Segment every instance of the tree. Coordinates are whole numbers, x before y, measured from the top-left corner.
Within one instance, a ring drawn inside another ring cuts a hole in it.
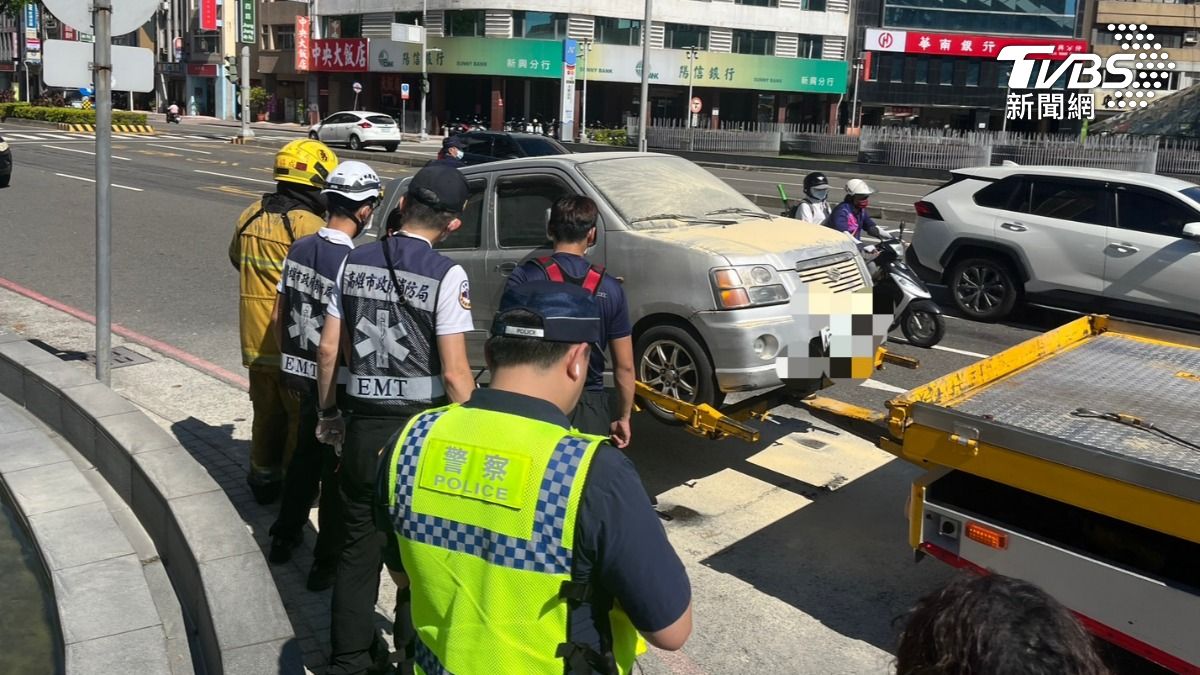
[[[20,17],[23,13],[25,5],[29,4],[27,0],[0,0],[0,14],[16,17]]]

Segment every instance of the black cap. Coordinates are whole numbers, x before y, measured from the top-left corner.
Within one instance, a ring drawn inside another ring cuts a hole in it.
[[[581,287],[573,284],[547,281],[533,281],[514,286],[504,292],[490,332],[495,336],[537,339],[554,342],[573,343],[594,343],[599,341],[601,334],[601,325],[598,306],[592,295]],[[537,316],[536,320],[511,323],[506,320],[508,313],[519,308]]]
[[[435,210],[453,213],[461,213],[469,196],[469,191],[465,177],[453,166],[434,162],[424,167],[410,181],[407,188],[407,196]]]
[[[457,136],[449,136],[443,140],[442,146],[443,150],[448,149],[452,147],[465,150],[466,146],[465,142],[461,137],[456,135]]]

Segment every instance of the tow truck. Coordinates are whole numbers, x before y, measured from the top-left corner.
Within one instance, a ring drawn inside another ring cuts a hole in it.
[[[1200,334],[1096,316],[1085,316],[891,399],[885,414],[813,396],[801,402],[806,407],[879,426],[878,447],[927,470],[913,482],[907,506],[909,542],[918,560],[927,556],[979,574],[1000,573],[1034,582],[1069,607],[1089,630],[1105,640],[1173,672],[1200,675],[1200,429]],[[757,440],[743,420],[765,415],[770,400],[732,411],[731,421],[717,412],[680,409],[675,416],[702,435]]]

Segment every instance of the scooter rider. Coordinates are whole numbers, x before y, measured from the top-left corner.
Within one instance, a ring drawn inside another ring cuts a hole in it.
[[[849,233],[857,240],[861,240],[861,234],[864,231],[879,240],[890,238],[882,233],[867,211],[869,204],[869,196],[875,192],[866,182],[860,179],[852,179],[847,182],[845,189],[847,194],[842,202],[833,211],[827,222],[828,226],[839,231]]]
[[[827,200],[829,184],[825,174],[818,172],[813,172],[805,176],[803,183],[805,197],[793,210],[791,217],[800,220],[817,224],[824,224],[831,213],[831,208]]]

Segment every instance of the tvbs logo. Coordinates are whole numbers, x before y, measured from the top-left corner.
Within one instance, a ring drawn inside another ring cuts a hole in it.
[[[1168,55],[1144,25],[1109,24],[1108,29],[1115,43],[1123,50],[1104,59],[1096,54],[1071,54],[1058,61],[1052,59],[1056,49],[1051,45],[1005,46],[998,54],[998,60],[1012,63],[1008,85],[1010,89],[1027,90],[1046,90],[1056,88],[1074,89],[1137,90],[1164,89],[1176,64],[1168,60]]]

